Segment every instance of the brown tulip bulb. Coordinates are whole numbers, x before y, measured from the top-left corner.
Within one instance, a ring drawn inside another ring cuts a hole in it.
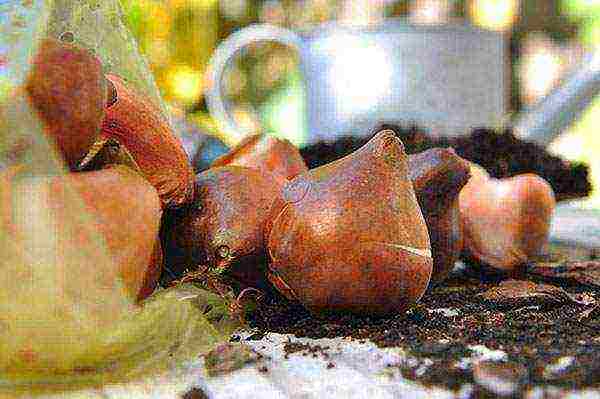
[[[69,167],[75,169],[79,161],[84,158],[100,132],[100,128],[104,115],[104,106],[106,98],[106,82],[100,61],[88,51],[69,44],[46,38],[41,43],[38,51],[33,60],[31,70],[25,85],[25,91],[44,125],[46,134],[52,139]]]
[[[149,99],[138,93],[130,87],[120,78],[114,75],[107,75],[108,83],[108,98],[105,118],[102,124],[102,137],[115,140],[127,149],[146,178],[157,189],[163,208],[176,208],[192,200],[193,194],[194,175],[191,165],[180,141],[174,134],[168,122],[163,119],[161,111]]]
[[[435,284],[445,279],[458,259],[462,250],[463,241],[458,200],[459,193],[470,177],[469,162],[456,155],[453,149],[443,148],[435,148],[409,156],[409,176],[411,180],[429,232],[433,258],[433,270],[431,280]]]
[[[260,277],[254,273],[253,264],[244,264],[244,260],[265,256],[265,246],[264,229],[277,197],[281,197],[281,186],[269,175],[254,169],[237,166],[223,166],[209,169],[197,175],[195,185],[195,198],[192,204],[175,216],[163,235],[167,257],[167,266],[175,272],[179,273],[199,265],[207,266],[216,271],[229,271],[247,280]],[[246,281],[250,286],[253,281]]]
[[[273,220],[268,232],[268,249],[272,262],[269,266],[269,278],[284,295],[295,298],[312,311],[348,311],[357,313],[381,315],[405,311],[409,306],[419,300],[427,287],[432,269],[432,257],[427,229],[408,176],[408,163],[402,142],[390,131],[381,131],[360,149],[341,159],[299,175],[284,187],[284,206]]]
[[[161,215],[160,202],[155,189],[141,176],[124,166],[114,166],[99,171],[75,173],[59,176],[15,179],[19,168],[10,169],[2,173],[1,183],[2,193],[0,197],[2,214],[0,222],[4,230],[11,232],[11,238],[17,246],[31,235],[15,217],[14,209],[19,205],[13,202],[12,193],[26,186],[48,194],[44,199],[42,212],[48,212],[56,223],[57,258],[78,248],[85,248],[88,252],[98,247],[95,243],[98,237],[90,232],[98,232],[112,261],[108,266],[115,269],[106,271],[106,275],[116,275],[121,277],[126,291],[133,300],[140,300],[151,294],[155,287],[162,267],[162,255],[158,238],[158,232]],[[73,213],[73,191],[82,201],[87,214],[82,221],[87,227],[73,231],[71,226],[79,215]],[[90,253],[89,268],[98,267]]]
[[[530,258],[541,254],[547,244],[552,214],[556,204],[553,190],[543,178],[533,174],[525,174],[503,179],[490,178],[479,166],[471,165],[472,177],[459,195],[460,212],[464,236],[464,246],[467,253],[478,261],[497,270],[511,274],[518,273],[520,269]]]
[[[259,134],[249,136],[243,140],[226,154],[218,158],[212,163],[212,167],[231,165],[235,165],[258,169],[273,174],[284,181],[307,171],[308,169],[298,149],[291,143],[287,140],[277,138],[263,134]]]
[[[160,203],[156,190],[142,177],[125,166],[115,166],[98,171],[70,174],[64,182],[74,187],[81,196],[98,228],[106,240],[107,248],[120,272],[126,288],[136,299],[141,300],[153,292],[162,268],[162,256],[158,235],[161,213]]]

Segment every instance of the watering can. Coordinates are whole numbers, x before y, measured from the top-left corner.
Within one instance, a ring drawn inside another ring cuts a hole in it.
[[[582,112],[600,90],[600,52],[590,54],[584,64],[559,87],[532,109],[510,121],[507,116],[508,79],[507,44],[504,34],[465,25],[444,25],[432,26],[411,24],[401,19],[387,19],[382,24],[366,26],[350,26],[333,22],[296,31],[265,24],[252,25],[237,31],[219,45],[210,62],[209,73],[210,86],[206,93],[207,104],[211,114],[226,131],[241,136],[251,132],[243,132],[231,116],[231,106],[223,96],[223,74],[234,58],[250,45],[260,42],[276,42],[292,48],[298,53],[306,93],[305,103],[308,143],[324,140],[332,140],[341,135],[361,135],[374,125],[386,120],[426,127],[435,134],[450,136],[465,134],[475,127],[513,127],[517,136],[546,146]]]

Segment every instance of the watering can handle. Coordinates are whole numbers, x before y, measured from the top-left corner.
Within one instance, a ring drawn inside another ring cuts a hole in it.
[[[589,54],[582,66],[577,69],[565,82],[554,90],[531,109],[520,116],[511,124],[516,135],[521,138],[538,144],[545,147],[577,118],[583,113],[588,106],[600,92],[600,48]]]
[[[255,24],[242,29],[231,35],[218,46],[209,63],[208,72],[208,87],[205,93],[208,108],[211,115],[227,133],[233,134],[237,137],[241,137],[250,133],[239,126],[235,121],[230,112],[231,107],[224,98],[222,79],[225,71],[235,57],[250,45],[260,42],[278,42],[299,52],[302,40],[299,35],[290,30],[269,24]]]

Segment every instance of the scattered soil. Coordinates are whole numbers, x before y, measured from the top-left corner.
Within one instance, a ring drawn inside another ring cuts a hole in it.
[[[290,341],[285,343],[283,349],[285,354],[284,357],[289,359],[289,355],[294,353],[301,352],[305,356],[319,357],[320,356],[325,359],[329,359],[329,355],[326,351],[331,348],[327,346],[323,347],[319,345],[311,345],[306,343],[294,342]]]
[[[192,388],[181,396],[182,399],[207,399],[209,398],[207,394],[201,389],[197,387],[193,387],[195,388]]]
[[[320,338],[351,337],[359,340],[368,339],[381,347],[399,347],[409,351],[412,359],[411,364],[389,365],[390,370],[395,370],[426,385],[437,385],[456,390],[466,383],[474,383],[474,367],[460,367],[461,359],[471,357],[473,345],[485,345],[488,349],[505,351],[507,358],[499,367],[479,368],[479,375],[488,375],[498,369],[501,376],[507,374],[506,369],[512,370],[516,384],[524,389],[531,386],[550,385],[566,388],[600,387],[600,312],[587,305],[573,301],[550,301],[532,306],[516,305],[512,307],[477,296],[500,285],[501,280],[497,276],[488,278],[484,275],[470,276],[464,273],[453,273],[448,280],[427,292],[418,305],[405,314],[387,318],[361,317],[349,314],[328,315],[317,318],[298,304],[277,295],[266,296],[248,318],[249,326],[258,329],[257,337],[267,332],[290,333],[300,337]],[[584,294],[600,302],[600,289],[588,286],[565,284],[560,287],[571,295]],[[285,347],[286,354],[298,352],[311,356],[326,348],[289,342]],[[546,366],[564,362],[569,359],[566,366],[549,372]],[[434,362],[422,372],[425,359]],[[527,280],[546,283],[534,276],[527,276]]]
[[[267,367],[263,365],[259,367],[258,366],[258,371],[262,373],[267,373],[269,371]]]

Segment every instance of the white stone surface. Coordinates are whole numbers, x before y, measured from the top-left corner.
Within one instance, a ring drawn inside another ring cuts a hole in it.
[[[577,201],[564,204],[559,204],[554,213],[550,233],[550,240],[554,242],[561,243],[589,248],[600,248],[600,210],[596,209],[583,209],[585,202]]]
[[[396,348],[380,348],[368,341],[364,342],[347,338],[319,339],[297,338],[291,335],[270,333],[257,341],[243,341],[252,333],[248,331],[240,334],[242,341],[264,356],[257,362],[248,364],[241,369],[209,379],[206,373],[202,356],[181,368],[165,375],[129,384],[106,386],[98,389],[55,395],[47,398],[132,399],[181,399],[181,395],[192,387],[199,387],[212,399],[272,399],[357,398],[377,399],[394,398],[468,398],[473,388],[467,384],[457,394],[440,388],[426,388],[403,378],[395,366],[404,361],[410,361],[403,350]],[[474,356],[460,360],[468,368],[476,361],[505,359],[506,353],[489,349],[481,345],[470,347]],[[304,343],[325,348],[326,358],[320,351],[316,351],[316,357],[303,351],[290,354],[285,358],[284,346],[288,341]],[[569,398],[600,398],[599,390],[586,390],[578,392],[562,392]],[[538,389],[530,392],[529,398],[543,397],[544,390]],[[427,368],[427,360],[421,361]],[[335,366],[328,368],[329,362]]]

